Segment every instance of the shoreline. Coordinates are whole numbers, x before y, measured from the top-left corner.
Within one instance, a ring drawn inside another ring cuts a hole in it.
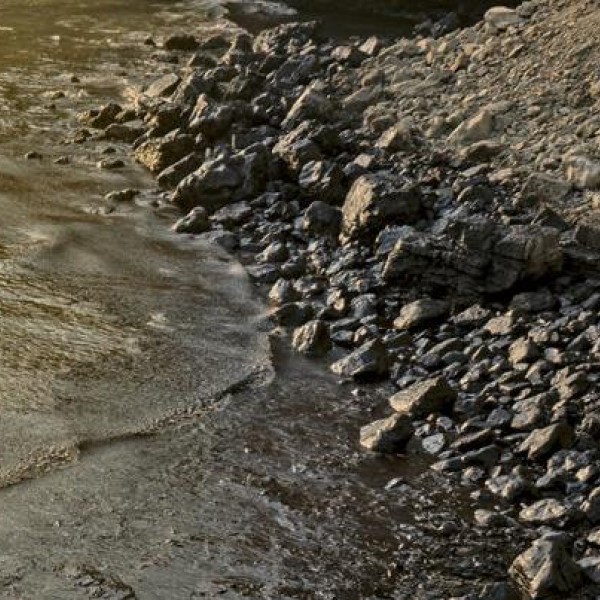
[[[524,528],[535,542],[515,558],[506,581],[472,598],[593,597],[600,574],[600,540],[594,527],[600,522],[600,448],[596,441],[600,425],[594,388],[600,374],[599,284],[593,273],[597,256],[593,209],[600,177],[591,134],[569,137],[569,130],[594,108],[595,94],[561,95],[561,78],[547,85],[535,78],[533,50],[554,44],[544,30],[586,4],[575,0],[554,8],[549,2],[528,2],[518,9],[488,12],[485,22],[439,38],[403,39],[387,45],[374,37],[342,45],[321,39],[313,24],[284,25],[254,37],[244,34],[201,42],[186,34],[165,39],[163,49],[192,59],[190,66],[163,76],[128,107],[107,106],[83,116],[85,125],[100,132],[99,139],[131,143],[135,158],[155,175],[161,191],[156,201],[189,213],[175,225],[176,231],[216,243],[235,254],[273,305],[272,320],[300,353],[329,361],[339,379],[356,382],[390,380],[398,391],[390,397],[389,417],[362,428],[361,444],[379,453],[422,452],[436,460],[432,468],[472,491],[483,506],[475,513],[475,528],[494,529]],[[556,142],[547,128],[558,102],[564,100],[573,112],[558,112]],[[128,203],[135,197],[125,191],[109,194],[108,204]],[[577,53],[593,51],[582,40]],[[482,508],[492,502],[500,509]]]

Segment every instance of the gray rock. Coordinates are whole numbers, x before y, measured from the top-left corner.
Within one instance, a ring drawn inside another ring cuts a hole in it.
[[[534,430],[521,444],[518,449],[521,453],[527,453],[529,459],[535,461],[545,459],[556,450],[568,448],[573,444],[574,438],[574,434],[572,428],[564,422],[560,422],[541,429]]]
[[[376,452],[385,453],[394,453],[401,452],[406,446],[412,436],[414,431],[410,418],[404,415],[396,414],[389,417],[372,423],[361,428],[360,435],[360,442],[363,447]]]
[[[154,82],[143,91],[144,95],[153,98],[167,97],[174,93],[181,81],[181,78],[176,74],[170,73],[165,75]]]
[[[564,525],[573,515],[573,510],[561,502],[553,498],[547,498],[538,501],[531,505],[524,507],[519,514],[519,519],[523,522],[530,525],[544,525],[560,527]]]
[[[207,211],[202,207],[195,207],[185,216],[180,219],[174,224],[173,229],[176,233],[186,233],[197,234],[202,233],[210,229],[210,225]]]
[[[342,215],[340,209],[332,206],[325,202],[317,200],[310,205],[305,212],[302,224],[303,230],[312,235],[321,236],[325,236],[337,239],[341,226]]]

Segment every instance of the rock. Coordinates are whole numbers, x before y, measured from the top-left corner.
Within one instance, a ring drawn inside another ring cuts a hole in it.
[[[416,383],[409,387],[393,395],[389,400],[390,404],[395,411],[405,414],[417,419],[424,418],[433,413],[443,413],[448,414],[452,413],[457,394],[444,378],[440,377],[435,378]]]
[[[576,562],[581,569],[586,578],[596,584],[600,584],[600,556],[587,556]]]
[[[166,190],[175,188],[183,179],[196,170],[202,165],[203,159],[199,154],[192,152],[163,170],[157,176],[157,183],[161,189]]]
[[[302,224],[303,230],[312,235],[321,236],[325,236],[337,239],[341,227],[342,215],[340,209],[332,206],[322,201],[318,200],[310,204],[305,213]]]
[[[356,350],[344,358],[332,364],[331,367],[332,372],[341,377],[348,378],[353,378],[359,380],[377,378],[387,376],[389,369],[389,356],[385,346],[380,340],[376,339],[364,344]]]
[[[192,35],[186,34],[174,34],[166,38],[163,44],[163,48],[170,51],[193,51],[199,48],[200,44]]]
[[[524,22],[517,12],[516,10],[501,6],[496,6],[487,10],[484,16],[484,20],[495,29],[503,31],[510,27],[518,26]]]
[[[322,93],[313,87],[307,87],[293,105],[284,120],[283,127],[287,128],[296,123],[305,120],[315,120],[321,122],[325,122],[331,119],[335,113],[335,104]]]
[[[330,163],[323,161],[312,161],[303,165],[299,174],[298,183],[304,192],[319,199],[319,200],[333,204],[337,204],[343,200],[345,192],[344,177],[344,173],[341,168],[334,163]]]
[[[582,505],[581,510],[586,519],[595,525],[600,523],[600,488],[594,488]]]
[[[562,539],[542,538],[535,541],[531,547],[516,558],[509,569],[509,573],[521,591],[533,600],[557,598],[566,598],[580,587],[582,583],[582,575],[581,568],[574,561],[568,552]]]
[[[566,505],[553,498],[548,498],[537,501],[533,504],[522,509],[519,514],[519,520],[530,525],[546,525],[560,527],[564,526],[567,520],[572,517],[573,511]]]
[[[146,167],[153,173],[157,174],[186,156],[194,149],[194,139],[192,135],[178,134],[162,138],[149,140],[140,145],[134,152],[136,160]]]
[[[518,448],[519,452],[527,453],[530,460],[542,460],[546,458],[555,451],[559,449],[569,448],[573,444],[574,436],[572,428],[566,423],[560,422],[541,429],[534,430],[521,444]]]
[[[393,126],[384,132],[376,143],[376,146],[392,153],[406,151],[410,151],[414,149],[416,144],[412,129],[408,123],[400,123]]]
[[[279,305],[296,302],[301,299],[300,293],[296,290],[291,282],[284,279],[279,279],[272,287],[269,293],[269,299],[274,304]]]
[[[471,218],[450,221],[443,231],[435,234],[418,232],[402,237],[388,256],[383,272],[384,279],[389,282],[410,277],[417,278],[421,288],[448,289],[467,299],[479,297],[483,293],[496,293],[509,290],[521,281],[531,281],[562,270],[563,257],[559,242],[559,232],[553,229],[534,226],[515,226],[504,228],[484,218],[470,217]]]
[[[359,177],[354,183],[349,191],[342,208],[343,221],[341,239],[343,243],[355,239],[373,239],[381,228],[394,223],[402,224],[413,223],[418,219],[421,209],[421,195],[416,186],[410,183],[399,183],[398,179],[388,174],[373,174]]]
[[[315,320],[307,323],[301,327],[295,330],[293,337],[293,346],[296,351],[309,356],[321,356],[327,353],[331,349],[332,345],[328,324],[321,320]]]
[[[405,415],[395,414],[387,418],[372,423],[361,428],[360,435],[360,442],[362,446],[375,452],[392,454],[400,452],[404,449],[412,436],[414,431],[410,418]]]
[[[302,169],[307,164],[320,161],[322,157],[319,146],[308,136],[308,132],[303,128],[297,128],[288,134],[280,138],[273,148],[273,155],[281,159],[286,165],[292,175],[297,175]]]
[[[190,117],[189,129],[195,133],[200,133],[208,139],[215,140],[227,134],[231,128],[234,118],[234,112],[230,106],[216,103],[206,94],[200,94]]]
[[[494,127],[494,115],[488,110],[484,109],[471,118],[461,123],[450,135],[448,139],[449,143],[462,144],[468,144],[488,139],[492,134]]]
[[[420,299],[404,306],[401,310],[399,315],[394,321],[393,325],[396,330],[405,330],[423,327],[447,315],[450,308],[449,303],[443,300]]]
[[[165,75],[154,82],[143,91],[144,95],[150,98],[154,98],[167,97],[173,94],[181,82],[181,78],[177,74],[172,73]]]
[[[284,304],[270,315],[277,324],[286,327],[299,327],[313,318],[314,310],[310,304],[303,302],[291,302],[293,303]]]
[[[576,187],[580,189],[597,189],[600,185],[600,164],[584,157],[573,157],[568,161],[567,174],[567,179]]]
[[[528,200],[532,200],[538,203],[546,203],[555,204],[563,201],[571,189],[571,185],[565,181],[544,173],[533,173],[528,178],[522,191],[523,197]]]
[[[211,213],[232,202],[254,197],[263,192],[267,182],[269,173],[269,155],[264,146],[257,145],[231,156],[222,156],[205,162],[199,169],[188,176],[179,183],[173,195],[172,202],[184,210],[189,210],[195,206],[203,206]]]
[[[119,114],[122,112],[122,107],[115,103],[110,103],[100,108],[98,111],[91,111],[80,117],[81,120],[91,127],[97,129],[104,129],[114,122]]]
[[[529,363],[535,361],[540,356],[540,352],[536,344],[526,339],[519,339],[512,343],[509,349],[509,361],[514,365],[521,363]]]
[[[195,207],[185,216],[177,221],[173,227],[173,230],[177,233],[186,233],[197,234],[202,233],[210,229],[207,210],[202,207]]]

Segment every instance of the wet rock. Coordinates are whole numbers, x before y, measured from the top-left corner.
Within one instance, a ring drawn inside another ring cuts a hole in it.
[[[341,377],[348,378],[353,378],[358,380],[385,377],[388,373],[390,364],[387,350],[384,344],[380,340],[376,339],[366,343],[356,350],[344,358],[332,364],[331,367],[332,372]]]
[[[438,377],[416,383],[406,389],[394,394],[389,400],[390,404],[395,411],[408,415],[414,418],[424,418],[430,414],[435,413],[440,413],[451,414],[457,395],[455,391],[444,378]]]
[[[145,142],[138,147],[134,153],[136,160],[147,168],[153,173],[157,174],[186,156],[194,149],[194,140],[193,136],[182,134],[178,134],[159,139],[152,139]]]
[[[321,320],[315,320],[307,323],[301,327],[295,330],[293,337],[293,346],[296,351],[309,356],[321,356],[328,353],[332,346],[328,324]]]
[[[362,446],[370,450],[381,453],[397,453],[403,451],[412,436],[414,431],[410,418],[405,415],[395,414],[387,418],[372,423],[361,428],[360,435],[360,442]]]
[[[80,120],[89,126],[96,129],[104,129],[113,123],[114,123],[117,117],[122,111],[122,107],[115,103],[110,103],[95,111],[91,111],[80,116]]]
[[[296,290],[291,282],[284,279],[279,279],[272,287],[269,293],[269,299],[274,304],[279,305],[296,302],[301,299],[300,293]]]
[[[517,557],[510,567],[509,573],[522,592],[534,600],[549,598],[565,598],[578,589],[582,583],[582,570],[572,558],[567,550],[565,543],[559,538],[542,538],[535,541],[531,547]]]
[[[189,125],[189,129],[195,133],[200,133],[210,140],[215,140],[227,134],[232,125],[234,117],[234,112],[230,106],[214,102],[207,94],[200,94],[197,100],[191,115]]]
[[[181,78],[177,74],[171,73],[165,75],[154,82],[143,91],[144,95],[151,98],[167,97],[173,94],[181,82]]]
[[[365,239],[374,238],[377,232],[385,226],[394,223],[411,223],[418,219],[421,209],[421,196],[416,186],[408,182],[403,184],[396,178],[386,174],[373,174],[359,177],[354,183],[349,191],[342,208],[343,218],[341,241],[345,242],[356,239]]]
[[[396,330],[406,330],[423,327],[447,315],[450,309],[448,302],[443,300],[421,299],[406,305],[402,308],[399,315],[394,321],[393,325]]]
[[[193,51],[199,48],[200,44],[195,37],[189,34],[173,34],[166,38],[163,44],[163,48],[170,51]]]
[[[286,327],[299,327],[313,318],[314,310],[310,304],[303,302],[294,302],[282,305],[271,314],[272,319],[279,325]]]
[[[188,214],[177,221],[173,227],[173,230],[177,233],[185,233],[198,234],[207,231],[210,227],[207,211],[202,207],[194,207]]]
[[[203,159],[199,154],[192,152],[160,172],[157,176],[157,183],[161,189],[167,190],[175,188],[183,179],[196,170],[202,165]]]
[[[571,447],[574,440],[574,433],[571,427],[564,422],[560,422],[541,429],[534,430],[522,443],[519,447],[519,452],[527,453],[529,459],[535,461],[544,459],[557,450]]]

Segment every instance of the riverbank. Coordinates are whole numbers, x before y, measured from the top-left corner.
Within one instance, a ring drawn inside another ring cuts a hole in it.
[[[220,245],[244,263],[251,278],[271,300],[272,335],[286,337],[297,351],[322,362],[351,389],[366,382],[388,392],[389,401],[373,405],[373,415],[385,417],[362,428],[360,440],[367,452],[429,456],[434,471],[469,491],[479,506],[470,525],[477,531],[517,539],[506,580],[466,598],[594,597],[599,576],[600,419],[595,388],[600,370],[597,211],[600,166],[597,139],[596,39],[600,17],[592,4],[575,0],[562,3],[526,2],[516,10],[492,9],[481,24],[438,38],[404,39],[388,44],[376,38],[337,43],[323,38],[315,24],[286,25],[253,36],[237,30],[202,41],[187,33],[162,40],[153,60],[162,76],[139,93],[130,106],[108,105],[80,116],[82,127],[71,139],[91,146],[98,141],[131,144],[134,157],[156,176],[159,188],[148,204],[163,214],[176,208],[189,214],[175,223],[175,232]],[[104,211],[115,216],[137,200],[135,189],[109,193]],[[446,524],[445,535],[452,536],[456,525]],[[104,168],[120,167],[108,158]]]

